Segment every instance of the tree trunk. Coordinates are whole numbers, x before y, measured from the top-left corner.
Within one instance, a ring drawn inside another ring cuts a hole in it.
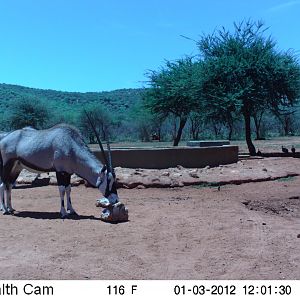
[[[192,124],[191,129],[191,136],[193,140],[198,140],[199,138],[199,127],[196,127],[195,124]]]
[[[245,130],[246,142],[248,147],[249,153],[251,156],[255,156],[256,155],[256,151],[255,147],[252,142],[251,135],[251,122],[250,113],[248,112],[244,112],[243,117],[244,115],[245,125]]]
[[[291,126],[292,128],[291,123],[292,123],[291,120],[290,116],[285,116],[284,119],[283,124],[284,132],[284,136],[288,136],[292,133]]]
[[[229,128],[228,135],[228,140],[231,141],[232,137],[233,129],[233,125],[229,123],[228,124],[228,130]]]
[[[199,140],[199,129],[195,130],[195,132],[193,134],[193,139],[195,140]]]
[[[173,129],[172,132],[172,137],[174,141],[176,139],[177,127],[177,118],[178,117],[174,116],[172,122]]]
[[[263,118],[264,111],[260,111],[262,112],[257,112],[253,117],[255,126],[256,138],[258,140],[262,139],[261,130],[262,116]]]
[[[191,117],[190,120],[191,124],[190,131],[191,138],[194,140],[198,140],[199,139],[200,123],[198,119],[199,118],[193,117]]]
[[[180,120],[179,127],[177,133],[175,140],[174,138],[173,146],[178,146],[179,142],[180,141],[183,129],[187,121],[187,118],[181,118]]]
[[[226,119],[226,123],[224,125],[226,126],[227,124],[228,132],[228,140],[230,141],[232,139],[233,131],[234,123],[233,119],[230,114],[229,114]]]

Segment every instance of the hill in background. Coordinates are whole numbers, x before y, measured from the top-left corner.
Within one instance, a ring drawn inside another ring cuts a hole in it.
[[[67,92],[52,90],[48,90],[32,88],[17,85],[5,84],[0,84],[0,121],[3,123],[3,121],[13,106],[15,101],[22,99],[32,99],[42,101],[50,110],[52,115],[60,115],[66,117],[66,119],[75,120],[77,115],[82,108],[87,105],[96,103],[106,108],[111,112],[126,117],[131,108],[140,103],[143,89],[123,89],[106,92],[88,92],[84,93],[76,92]],[[4,128],[3,124],[0,126]]]

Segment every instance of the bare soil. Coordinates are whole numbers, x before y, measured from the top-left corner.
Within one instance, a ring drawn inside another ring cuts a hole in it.
[[[73,204],[80,217],[61,220],[58,212],[60,207],[57,187],[53,185],[36,187],[19,183],[13,191],[13,205],[16,210],[15,215],[0,215],[0,279],[300,279],[300,176],[300,159],[278,158],[276,159],[258,159],[243,161],[232,165],[198,170],[184,169],[180,167],[169,170],[152,171],[150,175],[143,170],[127,170],[131,176],[123,170],[118,170],[120,180],[129,187],[134,175],[139,184],[133,189],[123,188],[119,189],[119,196],[129,209],[129,222],[116,224],[105,223],[99,220],[101,210],[95,207],[95,200],[100,197],[98,190],[80,185],[72,188]],[[154,188],[147,185],[156,176],[157,182],[173,176],[175,171],[178,184],[164,188]]]

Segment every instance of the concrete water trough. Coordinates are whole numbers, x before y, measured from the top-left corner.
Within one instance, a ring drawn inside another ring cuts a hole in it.
[[[189,141],[187,142],[187,146],[192,147],[214,147],[219,146],[230,145],[230,141],[228,140],[198,140],[194,141]]]
[[[180,165],[187,168],[199,168],[207,166],[214,167],[219,165],[230,164],[238,161],[238,146],[226,145],[228,146],[214,147],[177,147],[155,148],[111,148],[113,165],[116,167],[137,168],[156,169],[161,169],[173,167]],[[100,151],[96,150],[94,153],[98,159],[102,160],[102,156]]]

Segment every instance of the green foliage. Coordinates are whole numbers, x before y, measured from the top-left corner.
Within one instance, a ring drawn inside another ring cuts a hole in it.
[[[174,146],[177,146],[180,140],[182,133],[184,127],[191,112],[200,109],[200,103],[199,87],[201,80],[199,63],[194,62],[193,58],[187,56],[186,58],[180,59],[174,62],[167,61],[165,67],[158,71],[153,71],[149,72],[148,76],[150,80],[150,87],[145,94],[145,107],[149,109],[151,112],[164,118],[171,114],[179,118],[180,120],[176,137],[174,139]]]
[[[298,62],[295,56],[290,52],[278,52],[275,47],[276,43],[269,37],[264,37],[265,28],[262,22],[255,22],[249,21],[235,24],[235,31],[232,33],[224,28],[209,35],[203,35],[198,44],[203,60],[203,94],[211,110],[210,114],[218,115],[222,118],[227,118],[232,119],[237,115],[242,114],[245,120],[246,138],[250,153],[255,155],[255,149],[251,140],[251,134],[250,117],[257,113],[265,109],[271,109],[278,112],[283,107],[287,107],[295,104],[299,98],[300,94],[300,70]]]
[[[11,115],[9,119],[11,129],[17,129],[22,128],[27,126],[31,126],[35,128],[43,128],[47,122],[49,118],[49,113],[46,105],[36,100],[37,99],[20,98],[19,100],[15,101],[10,111]]]
[[[108,92],[79,93],[55,91],[56,90],[46,90],[30,88],[16,85],[0,84],[0,130],[10,130],[10,118],[12,115],[10,111],[16,104],[25,100],[39,102],[42,106],[46,105],[51,117],[44,126],[51,126],[61,122],[68,123],[78,127],[80,126],[80,118],[83,107],[98,107],[110,113],[108,115],[112,118],[113,129],[111,133],[111,138],[116,137],[118,140],[123,138],[118,136],[116,130],[121,121],[125,124],[132,121],[129,116],[133,106],[141,102],[142,89],[125,89]],[[123,131],[121,133],[124,137],[126,132]]]
[[[90,92],[86,93],[70,92],[66,92],[51,90],[35,89],[16,85],[0,84],[0,112],[7,112],[9,104],[23,98],[36,99],[46,102],[50,110],[59,118],[67,119],[65,116],[69,113],[71,108],[74,113],[71,117],[72,120],[79,115],[80,111],[84,105],[95,104],[105,108],[114,113],[127,115],[128,112],[135,103],[141,101],[141,97],[142,89],[124,89],[107,92]]]
[[[283,177],[276,180],[276,181],[281,182],[285,182],[294,181],[296,177],[294,176],[286,176],[288,177]]]
[[[86,113],[88,114],[95,127],[95,128],[101,139],[106,140],[111,138],[111,134],[114,126],[118,123],[114,122],[112,116],[107,109],[95,104],[91,104],[85,107],[79,114],[79,127],[88,139],[90,143],[95,143],[96,139],[95,135],[92,129],[87,116]]]
[[[131,112],[131,116],[132,120],[134,120],[136,131],[137,131],[139,140],[146,142],[148,142],[152,140],[152,135],[155,133],[158,137],[160,141],[162,138],[162,129],[163,123],[165,118],[161,116],[163,115],[153,113],[148,109],[144,107],[142,103],[140,103],[135,106]]]
[[[181,138],[191,137],[195,139],[202,138],[246,138],[250,154],[256,153],[251,136],[251,122],[253,118],[256,131],[256,137],[275,136],[281,133],[288,134],[300,134],[300,110],[295,106],[300,97],[300,70],[297,56],[291,51],[277,51],[275,40],[265,35],[266,29],[262,22],[249,21],[235,24],[233,32],[223,28],[211,34],[202,35],[198,43],[200,57],[187,57],[174,61],[168,61],[157,71],[151,71],[147,74],[149,79],[149,87],[142,89],[125,89],[108,92],[82,93],[35,89],[14,85],[0,84],[0,129],[5,131],[24,126],[47,127],[62,122],[69,123],[79,127],[90,142],[96,142],[82,111],[84,106],[89,111],[97,124],[97,129],[101,135],[109,130],[110,139],[117,141],[149,141],[154,131],[163,140],[174,140],[174,145],[178,145]]]
[[[199,104],[198,93],[197,95],[200,77],[198,65],[191,57],[187,57],[176,61],[175,62],[167,61],[165,67],[158,71],[151,71],[147,74],[150,80],[150,87],[146,92],[145,97],[146,103],[146,107],[150,109],[153,113],[164,115],[173,114],[179,117],[188,117],[191,111],[196,110]]]

